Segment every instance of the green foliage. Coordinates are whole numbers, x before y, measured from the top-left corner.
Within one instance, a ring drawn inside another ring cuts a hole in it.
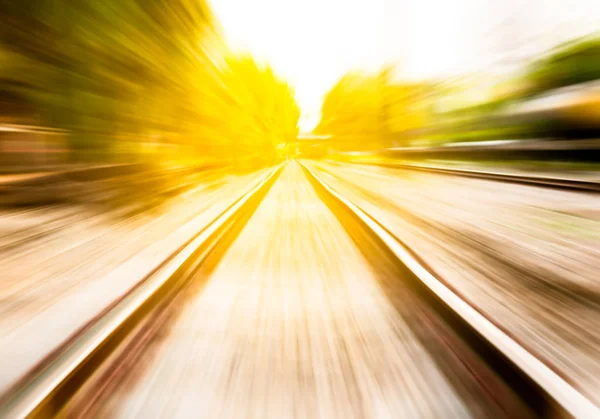
[[[529,93],[534,94],[557,88],[600,79],[600,37],[588,37],[567,43],[563,45],[544,58],[539,60],[532,65],[527,77],[531,87]]]
[[[68,130],[69,142],[76,155],[109,152],[115,142],[125,137],[197,146],[200,151],[223,149],[233,144],[269,142],[275,144],[294,137],[299,112],[289,87],[277,80],[270,69],[261,69],[249,58],[227,62],[224,45],[215,29],[211,12],[204,0],[38,0],[34,1],[0,0],[0,95],[25,112],[34,123]]]

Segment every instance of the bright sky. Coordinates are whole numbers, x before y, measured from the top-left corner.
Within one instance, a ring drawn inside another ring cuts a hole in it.
[[[452,75],[479,70],[499,61],[514,63],[565,40],[600,28],[600,0],[439,0],[211,0],[212,6],[222,26],[228,43],[234,50],[249,52],[259,59],[270,63],[278,74],[295,86],[297,100],[302,110],[301,129],[308,131],[318,122],[322,99],[326,93],[345,72],[354,69],[377,69],[385,62],[401,65],[403,77],[426,78]]]

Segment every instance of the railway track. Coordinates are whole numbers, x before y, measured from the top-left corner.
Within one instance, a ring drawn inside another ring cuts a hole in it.
[[[120,417],[177,416],[226,417],[465,417],[598,416],[600,410],[585,397],[443,284],[399,241],[362,210],[337,193],[307,165],[293,162],[269,175],[150,276],[48,358],[1,398],[0,417],[98,416]]]
[[[577,191],[596,192],[600,192],[600,182],[596,181],[570,178],[565,178],[537,175],[526,175],[503,173],[493,171],[475,170],[454,168],[450,168],[427,165],[395,163],[381,162],[362,162],[357,164],[362,164],[406,170],[411,170],[423,172],[480,179],[519,184],[545,187]]]

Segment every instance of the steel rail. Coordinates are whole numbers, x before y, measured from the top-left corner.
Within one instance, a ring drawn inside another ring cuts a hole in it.
[[[210,224],[184,245],[149,275],[143,279],[122,298],[86,326],[45,362],[42,368],[30,377],[26,378],[0,399],[0,418],[50,417],[59,412],[62,405],[96,369],[126,335],[122,331],[132,328],[142,320],[152,308],[157,305],[166,293],[166,289],[177,277],[192,259],[196,261],[205,259],[226,231],[245,213],[256,207],[282,170],[283,165],[279,165],[272,170],[222,213]],[[65,389],[69,395],[65,397]],[[56,396],[62,391],[61,397]]]
[[[506,173],[492,171],[451,168],[423,165],[398,163],[376,162],[358,162],[355,164],[362,164],[399,169],[411,170],[432,173],[497,181],[503,182],[537,186],[570,190],[593,192],[600,192],[600,181],[538,175],[526,175]]]
[[[461,323],[463,339],[471,342],[472,346],[521,397],[536,413],[543,417],[559,417],[568,416],[585,418],[600,417],[600,408],[572,385],[541,361],[537,357],[462,298],[431,272],[402,241],[392,234],[364,210],[338,193],[333,187],[320,177],[306,163],[301,162],[306,174],[313,184],[326,198],[334,201],[370,231],[378,241],[394,255],[400,263],[410,271],[418,283],[438,302],[444,307],[442,311],[448,323]]]

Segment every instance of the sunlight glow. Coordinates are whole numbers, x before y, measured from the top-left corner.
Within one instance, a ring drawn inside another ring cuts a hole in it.
[[[351,69],[376,69],[385,63],[400,65],[402,77],[421,79],[450,76],[480,70],[503,59],[514,63],[575,35],[587,32],[599,20],[590,21],[589,14],[580,16],[579,8],[558,0],[533,0],[530,5],[526,0],[508,0],[504,2],[492,2],[476,0],[459,0],[452,2],[441,0],[212,0],[211,4],[222,26],[227,42],[234,51],[251,53],[259,60],[269,62],[277,73],[289,81],[296,89],[296,98],[302,110],[300,129],[308,132],[318,123],[322,98],[341,76]],[[586,11],[595,0],[576,0]],[[506,60],[507,54],[522,55]],[[527,45],[527,51],[517,51],[523,45]],[[561,22],[569,22],[570,28],[565,27]]]
[[[333,0],[326,1],[318,0],[292,1],[270,0],[214,0],[213,5],[215,12],[223,27],[227,40],[234,50],[251,52],[257,59],[268,61],[277,73],[289,80],[296,90],[296,97],[303,113],[300,123],[302,130],[308,131],[318,122],[321,103],[324,94],[348,69],[367,64],[375,67],[382,63],[383,34],[380,23],[383,19],[383,0],[361,1]]]

